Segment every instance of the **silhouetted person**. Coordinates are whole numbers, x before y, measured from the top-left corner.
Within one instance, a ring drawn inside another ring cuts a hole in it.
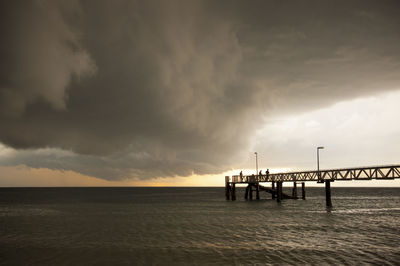
[[[266,172],[266,176],[268,179],[269,175],[269,169],[267,169]]]
[[[242,182],[243,176],[242,171],[240,171],[240,178]]]
[[[262,176],[262,170],[260,170],[259,175],[260,176]]]

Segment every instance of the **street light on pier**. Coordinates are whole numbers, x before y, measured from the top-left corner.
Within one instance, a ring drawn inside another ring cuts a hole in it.
[[[259,182],[260,176],[258,176],[258,156],[257,152],[255,152],[256,158],[256,176],[255,174],[256,180],[255,179],[256,185],[256,199],[258,200],[260,199],[259,194]]]
[[[258,154],[259,153],[255,152],[256,160],[256,177],[258,174]]]
[[[318,181],[319,183],[323,183],[323,180],[322,182],[321,177],[319,167],[319,151],[320,149],[324,149],[324,147],[323,146],[319,146],[318,148],[317,146],[317,167]]]

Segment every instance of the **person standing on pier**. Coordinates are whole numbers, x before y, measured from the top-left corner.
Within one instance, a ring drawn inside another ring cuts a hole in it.
[[[267,169],[266,172],[266,178],[270,177],[269,176],[269,169]]]
[[[240,173],[240,181],[243,182],[243,174],[241,170]]]

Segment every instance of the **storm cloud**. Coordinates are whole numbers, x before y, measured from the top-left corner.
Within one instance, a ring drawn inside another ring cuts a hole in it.
[[[400,23],[398,1],[249,1],[1,1],[0,88],[0,140],[11,152],[0,154],[0,164],[69,170],[106,179],[163,177],[167,176],[218,173],[233,167],[248,148],[255,131],[268,119],[278,113],[294,113],[316,109],[344,100],[399,89],[400,73]]]

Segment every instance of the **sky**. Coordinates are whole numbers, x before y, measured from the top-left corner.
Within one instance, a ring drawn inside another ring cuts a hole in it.
[[[255,172],[254,151],[258,153],[259,168],[273,171],[312,170],[316,168],[316,146],[325,146],[320,155],[321,169],[392,164],[400,164],[400,126],[398,122],[400,95],[400,2],[387,0],[333,1],[210,1],[204,0],[174,1],[136,1],[130,0],[100,1],[10,1],[0,0],[0,186],[223,186],[224,175]],[[400,186],[400,181],[384,181],[387,186]],[[362,185],[382,185],[371,181]]]

